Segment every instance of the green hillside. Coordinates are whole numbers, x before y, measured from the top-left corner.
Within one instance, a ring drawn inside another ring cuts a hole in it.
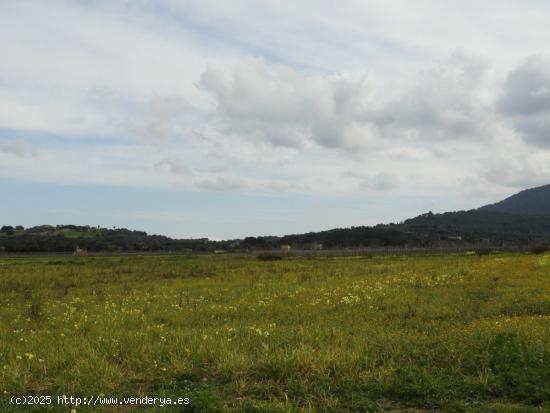
[[[550,216],[550,184],[538,187],[524,190],[501,201],[493,204],[482,207],[480,210],[487,211],[521,214]]]

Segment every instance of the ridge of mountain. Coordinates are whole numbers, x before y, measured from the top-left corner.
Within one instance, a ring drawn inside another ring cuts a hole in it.
[[[524,190],[500,201],[495,203],[483,206],[478,210],[511,213],[518,214],[533,215],[550,216],[550,184]]]

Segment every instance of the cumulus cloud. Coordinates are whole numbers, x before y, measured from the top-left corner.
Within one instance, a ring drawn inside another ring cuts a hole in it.
[[[510,72],[504,85],[503,95],[499,101],[499,106],[502,112],[512,115],[532,115],[550,110],[550,62],[546,59],[540,56],[534,56],[529,58],[522,64]]]
[[[550,60],[541,56],[534,56],[529,58],[522,64],[509,73],[503,86],[502,94],[497,104],[499,110],[521,134],[527,142],[539,147],[550,148]]]
[[[241,135],[268,142],[276,146],[307,147],[313,144],[328,148],[338,148],[353,152],[369,150],[378,147],[382,141],[394,142],[399,139],[427,142],[437,140],[475,139],[486,138],[484,132],[490,112],[484,98],[486,77],[488,66],[484,60],[464,53],[456,53],[448,60],[422,73],[412,86],[404,90],[394,90],[390,84],[378,84],[364,74],[344,74],[321,76],[305,75],[279,65],[270,65],[260,61],[251,61],[228,70],[210,69],[201,78],[201,87],[215,96],[217,104],[216,113],[223,133]]]
[[[219,120],[219,125],[224,133],[243,135],[278,146],[305,148],[313,144],[329,147],[340,147],[350,149],[361,145],[368,136],[359,136],[354,128],[355,116],[367,94],[364,89],[363,76],[340,75],[322,76],[307,76],[292,69],[278,64],[270,64],[257,60],[250,60],[246,63],[238,65],[229,70],[209,69],[201,76],[201,87],[215,96],[217,104],[216,113]]]
[[[484,81],[488,67],[487,63],[478,57],[456,52],[450,59],[423,72],[412,87],[386,104],[365,113],[365,119],[375,124],[385,138],[395,139],[400,137],[422,141],[468,139],[478,139],[483,137],[483,128],[486,122],[488,108],[484,107],[483,94],[485,85]]]

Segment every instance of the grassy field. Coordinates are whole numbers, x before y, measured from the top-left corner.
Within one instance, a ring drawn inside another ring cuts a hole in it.
[[[49,411],[262,412],[420,412],[435,411],[474,412],[550,412],[550,255],[496,255],[481,256],[457,255],[424,257],[290,258],[266,263],[251,257],[205,256],[171,256],[15,258],[0,258],[0,407],[0,411]],[[190,398],[189,406],[141,407],[36,406],[14,407],[9,400],[12,395],[43,395],[165,396]]]

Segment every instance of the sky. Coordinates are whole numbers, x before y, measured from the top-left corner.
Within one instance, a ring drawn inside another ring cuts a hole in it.
[[[397,222],[421,213],[469,209],[500,200],[522,189],[550,183],[550,57],[546,52],[550,32],[550,3],[540,0],[513,1],[427,0],[270,1],[154,0],[51,0],[47,2],[0,0],[0,225],[76,224],[125,227],[181,238],[229,239],[253,235],[280,235],[342,227]]]

